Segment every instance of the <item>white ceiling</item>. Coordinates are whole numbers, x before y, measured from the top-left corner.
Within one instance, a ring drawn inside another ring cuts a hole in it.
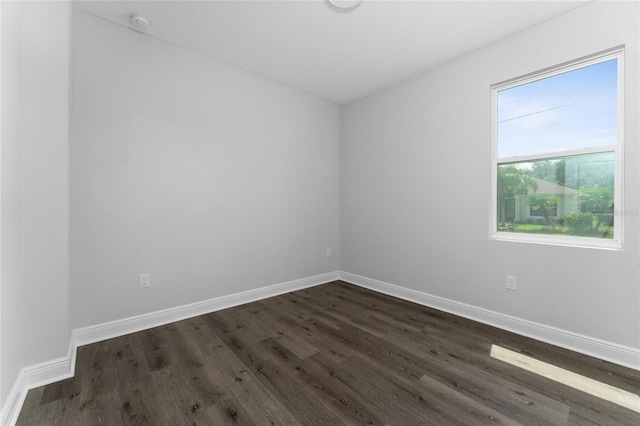
[[[292,1],[75,1],[75,8],[124,26],[129,26],[129,15],[134,12],[142,13],[152,22],[147,34],[246,70],[295,87],[340,104],[345,104],[434,67],[450,59],[541,22],[587,3],[583,1],[387,1],[364,0],[355,10],[345,12],[333,7],[326,0]]]

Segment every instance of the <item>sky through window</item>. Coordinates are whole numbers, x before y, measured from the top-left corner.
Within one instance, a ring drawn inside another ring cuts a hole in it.
[[[497,93],[498,158],[504,158],[535,154],[540,154],[616,145],[617,141],[617,59],[611,59],[606,61],[575,70],[534,81],[530,83],[502,90]]]

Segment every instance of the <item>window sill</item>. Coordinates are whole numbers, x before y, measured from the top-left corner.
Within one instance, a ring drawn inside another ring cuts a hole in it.
[[[519,233],[499,232],[495,232],[489,237],[493,240],[500,241],[548,245],[568,247],[585,248],[607,250],[622,251],[623,245],[620,241],[609,239],[603,239],[597,238],[561,236],[543,235],[536,235]]]

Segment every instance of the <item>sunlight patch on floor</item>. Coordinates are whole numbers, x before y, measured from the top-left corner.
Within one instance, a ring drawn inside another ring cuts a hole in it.
[[[640,413],[640,396],[572,372],[550,364],[496,345],[492,345],[490,353],[491,357],[508,363],[520,368],[579,390],[637,412]]]

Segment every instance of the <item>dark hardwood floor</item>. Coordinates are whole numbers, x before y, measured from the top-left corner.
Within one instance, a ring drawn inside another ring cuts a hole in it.
[[[639,413],[490,357],[490,350],[494,344],[635,394],[640,394],[640,372],[632,370],[438,311],[340,282],[334,282],[78,348],[76,372],[73,378],[29,391],[17,424],[22,425],[324,425],[362,424],[375,425],[640,425]]]

